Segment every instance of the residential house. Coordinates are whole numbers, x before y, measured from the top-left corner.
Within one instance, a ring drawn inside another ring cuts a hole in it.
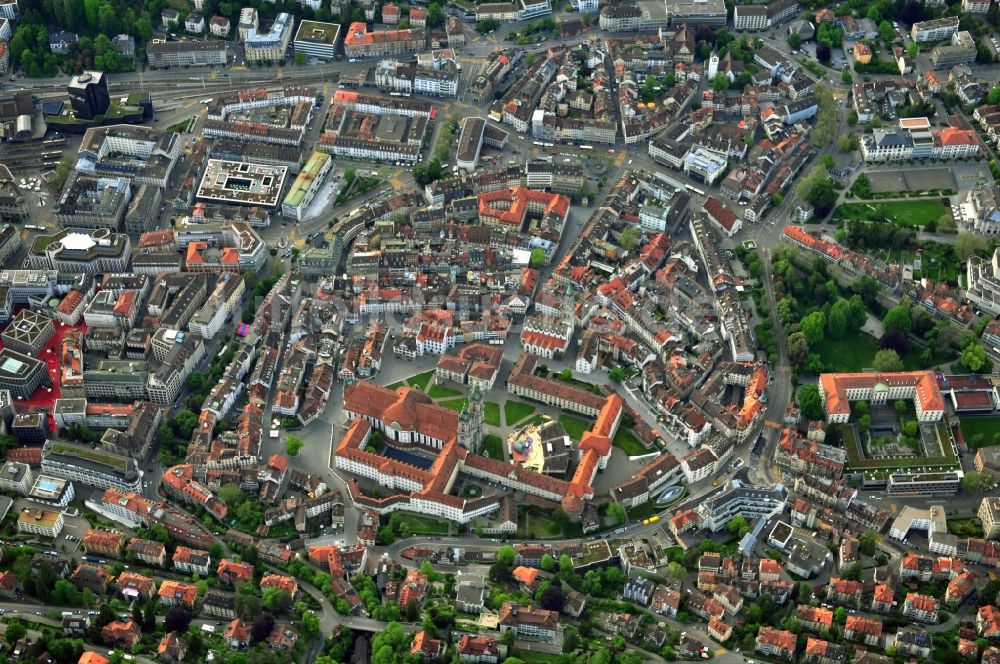
[[[797,637],[794,633],[766,626],[761,626],[757,635],[755,650],[766,655],[791,661],[795,657]]]
[[[228,647],[233,650],[239,650],[246,649],[251,644],[251,634],[250,625],[239,618],[232,620],[225,630],[223,637]]]
[[[938,622],[940,610],[940,601],[936,598],[931,596],[913,592],[907,594],[903,604],[903,615],[906,617],[916,621],[930,624],[934,624]]]
[[[193,608],[197,599],[197,587],[192,584],[170,580],[165,580],[161,584],[157,592],[160,603],[167,606],[184,606],[188,608]]]
[[[844,635],[847,640],[859,642],[875,647],[881,647],[883,626],[880,620],[874,619],[852,614],[847,616],[844,631]]]
[[[141,630],[139,626],[136,622],[131,620],[127,621],[116,620],[107,624],[102,628],[101,633],[102,641],[106,644],[112,647],[122,648],[127,652],[131,652],[134,646],[138,643],[141,638]]]

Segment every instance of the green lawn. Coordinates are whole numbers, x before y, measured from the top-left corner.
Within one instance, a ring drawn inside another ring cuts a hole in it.
[[[430,397],[435,399],[442,398],[457,397],[463,394],[458,390],[438,384],[434,384],[429,389],[428,394]]]
[[[525,403],[511,400],[507,400],[504,404],[504,416],[506,425],[511,426],[517,423],[535,413],[535,407]]]
[[[553,657],[551,654],[526,650],[516,649],[516,658],[522,661],[526,664],[546,664],[552,661]]]
[[[520,515],[518,520],[517,535],[518,539],[553,539],[562,537],[562,529],[559,524],[536,513],[528,513],[527,511]]]
[[[386,386],[387,389],[392,390],[394,391],[400,387],[406,386],[406,382],[405,380],[403,381],[399,381]]]
[[[481,486],[477,484],[467,484],[463,489],[462,493],[463,497],[468,498],[477,498],[483,496],[483,490]]]
[[[407,379],[408,384],[421,390],[425,390],[431,379],[435,374],[434,369],[426,372],[412,376]]]
[[[468,399],[460,398],[462,399],[456,399],[436,402],[438,403],[436,404],[459,412],[464,408],[467,403]]]
[[[956,519],[948,518],[947,523],[949,532],[959,537],[966,538],[966,537],[979,538],[983,537],[984,532],[981,524],[979,518],[966,518]]]
[[[619,447],[629,456],[640,456],[649,453],[632,431],[632,430],[624,427],[620,427],[615,436],[613,443],[615,447]]]
[[[589,430],[592,426],[590,422],[563,414],[559,416],[559,420],[570,437],[579,442],[584,432]]]
[[[630,521],[634,522],[641,521],[657,514],[663,509],[655,506],[655,501],[651,500],[649,502],[626,511]]]
[[[448,535],[450,531],[450,525],[446,522],[427,517],[420,516],[401,512],[397,512],[398,517],[401,524],[405,523],[413,535]]]
[[[501,425],[500,407],[498,403],[492,402],[484,402],[484,415],[485,423],[491,426],[500,427]]]
[[[506,458],[504,451],[503,441],[500,436],[492,435],[486,435],[484,438],[484,449],[489,458],[504,461]]]
[[[887,202],[855,203],[846,203],[839,206],[833,212],[833,219],[878,221],[878,212],[883,212],[887,221],[903,225],[925,227],[928,223],[935,222],[949,211],[942,199],[924,199],[918,200]]]
[[[970,417],[966,416],[961,418],[960,423],[960,429],[966,444],[971,450],[977,447],[993,445],[993,435],[1000,433],[1000,417]],[[984,438],[983,442],[978,445],[973,442],[973,438],[978,434],[982,434]]]
[[[855,337],[836,340],[825,338],[817,344],[811,346],[810,351],[820,355],[827,370],[838,372],[858,372],[865,368],[872,366],[875,354],[878,349],[878,341],[873,337],[865,333],[859,333]]]

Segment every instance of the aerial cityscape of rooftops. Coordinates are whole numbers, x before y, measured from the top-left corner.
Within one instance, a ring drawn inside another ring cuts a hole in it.
[[[985,0],[595,0],[488,2],[473,0],[0,0],[0,661],[48,664],[508,663],[595,664],[714,660],[726,664],[1000,664],[1000,4]]]

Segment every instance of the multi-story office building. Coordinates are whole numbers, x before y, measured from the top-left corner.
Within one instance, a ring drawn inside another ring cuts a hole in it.
[[[120,399],[145,399],[148,368],[146,361],[132,360],[115,360],[102,358],[91,363],[89,369],[84,369],[83,376],[85,397],[99,400],[111,398]]]
[[[768,28],[767,11],[766,5],[755,4],[757,5],[738,5],[734,7],[733,15],[734,29],[738,31],[749,30],[762,30]]]
[[[164,189],[181,151],[181,142],[176,132],[159,132],[147,127],[128,125],[111,125],[88,129],[81,143],[76,170],[92,176],[129,176],[135,184],[150,184]]]
[[[29,356],[37,356],[41,350],[55,334],[54,324],[51,318],[31,309],[21,309],[9,325],[0,335],[6,347]]]
[[[975,62],[977,54],[977,47],[974,39],[968,31],[959,31],[954,33],[948,43],[936,45],[931,51],[931,62],[937,68],[944,68],[959,64]]]
[[[951,38],[959,28],[959,17],[954,16],[914,23],[911,28],[911,37],[914,42],[924,42],[939,41]]]
[[[33,474],[31,468],[28,464],[10,461],[7,461],[0,469],[0,490],[17,493],[21,495],[27,495],[34,481]]]
[[[212,339],[222,328],[224,323],[244,294],[245,289],[243,277],[230,275],[222,275],[219,279],[214,290],[201,308],[192,318],[188,325],[190,331],[206,339]]]
[[[780,484],[770,487],[753,486],[734,479],[718,493],[711,495],[699,504],[696,510],[700,527],[716,532],[722,529],[729,521],[737,516],[743,516],[749,523],[757,518],[767,519],[783,510],[787,497],[787,490]]]
[[[583,186],[585,182],[584,170],[581,164],[561,164],[550,161],[539,161],[535,160],[528,163],[526,167],[526,186],[531,189],[549,190],[560,193],[569,194],[576,194]]]
[[[103,450],[97,451],[87,446],[59,441],[47,441],[43,448],[43,452],[41,468],[43,473],[67,480],[102,489],[114,488],[127,492],[137,492],[141,490],[141,473],[134,459]]]
[[[1000,315],[1000,250],[996,250],[990,259],[985,259],[975,256],[969,257],[967,264],[966,279],[967,287],[964,293],[966,297],[978,307],[992,315]]]
[[[281,12],[265,33],[258,28],[249,29],[244,39],[244,52],[247,62],[257,62],[276,61],[284,59],[293,34],[294,18],[290,13]]]
[[[622,4],[609,4],[600,10],[599,19],[599,28],[612,32],[619,32],[649,30],[655,30],[666,27],[669,23],[667,10],[663,2],[658,2],[654,0],[640,0],[636,3]]]
[[[109,228],[98,228],[88,232],[76,232],[66,229],[52,235],[37,235],[29,249],[28,256],[29,266],[34,269],[53,269],[62,272],[92,274],[102,274],[124,272],[130,264],[132,249],[128,235],[111,232]]]
[[[248,35],[253,31],[255,32],[259,26],[259,16],[257,10],[252,7],[245,7],[241,9],[238,27],[238,33],[240,42],[245,41]]]
[[[153,39],[147,46],[147,59],[150,66],[154,68],[168,68],[178,66],[224,66],[227,61],[227,46],[225,41],[219,40],[201,40],[169,41],[162,39]]]
[[[17,532],[30,534],[55,539],[61,533],[64,523],[63,516],[60,511],[52,511],[40,509],[26,509],[19,514],[17,522]]]
[[[890,495],[932,496],[943,495],[955,495],[961,487],[961,483],[963,475],[962,471],[914,474],[904,473],[894,473],[889,475],[886,491]]]
[[[302,221],[316,195],[322,187],[327,175],[333,167],[333,160],[327,152],[314,151],[292,184],[282,203],[282,215]]]
[[[670,25],[676,27],[683,25],[700,25],[723,26],[727,23],[728,11],[724,0],[666,0],[666,9]]]
[[[65,507],[75,498],[75,492],[72,483],[60,478],[40,474],[35,479],[27,495],[29,499],[35,502],[61,508]]]
[[[149,375],[147,381],[147,394],[150,401],[157,404],[168,405],[175,401],[188,377],[204,356],[204,344],[199,337],[192,335],[187,335],[182,340],[178,339],[166,356],[162,364],[154,373]]]
[[[106,76],[101,72],[85,71],[73,77],[67,87],[72,107],[77,118],[85,120],[92,120],[107,113],[110,103],[110,99]]]
[[[14,23],[18,21],[20,17],[18,4],[18,0],[0,0],[0,16],[5,18]]]
[[[119,230],[131,197],[131,188],[128,180],[124,177],[108,178],[96,178],[75,172],[70,177],[60,197],[54,207],[55,218],[63,228],[77,227],[82,228],[109,228],[113,230]]]
[[[300,23],[293,41],[293,47],[296,54],[301,53],[309,57],[314,57],[326,60],[334,59],[339,45],[341,28],[340,24],[304,20]]]
[[[30,399],[36,390],[49,382],[48,372],[44,363],[30,356],[20,353],[9,348],[2,348],[0,352],[0,389],[8,390],[14,398]]]

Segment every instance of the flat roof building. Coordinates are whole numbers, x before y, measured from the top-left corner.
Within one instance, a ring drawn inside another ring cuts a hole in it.
[[[29,266],[35,269],[53,269],[62,272],[94,274],[118,273],[126,271],[130,263],[132,249],[128,235],[111,232],[109,228],[99,228],[86,232],[82,232],[65,229],[54,234],[36,236],[29,249],[28,254]]]
[[[75,495],[72,483],[60,478],[40,474],[35,479],[27,497],[32,501],[57,507],[66,507]]]
[[[699,25],[724,26],[727,20],[727,10],[724,0],[666,0],[665,4],[670,26],[678,27],[684,24]]]
[[[22,309],[15,316],[11,323],[0,335],[7,347],[18,352],[33,356],[38,354],[41,349],[56,334],[52,319],[30,309]]]
[[[61,533],[64,524],[62,512],[37,509],[26,509],[18,515],[17,528],[19,532],[42,536],[54,539]]]
[[[480,155],[486,123],[484,119],[477,117],[470,117],[465,119],[456,151],[456,166],[471,172],[475,170]]]
[[[175,66],[224,66],[227,61],[227,42],[220,40],[198,40],[168,41],[164,39],[153,39],[147,46],[146,52],[149,65],[154,68],[169,68]]]
[[[135,460],[129,457],[102,450],[95,450],[88,446],[58,441],[47,441],[43,447],[42,472],[67,480],[103,489],[114,487],[122,491],[137,492],[141,490],[141,473]]]
[[[288,168],[281,166],[257,164],[256,163],[209,159],[195,197],[200,200],[274,208],[278,205]]]
[[[258,27],[252,28],[247,31],[244,40],[244,52],[247,62],[278,61],[284,58],[286,50],[291,40],[295,18],[290,14],[282,11],[270,25],[267,31],[263,31]]]
[[[335,57],[339,45],[341,24],[302,20],[293,41],[293,46],[296,53],[302,53],[307,56],[329,60]]]
[[[282,203],[282,214],[287,217],[291,217],[301,221],[313,200],[322,187],[327,175],[333,167],[333,160],[329,153],[314,151],[292,184]]]
[[[0,389],[8,389],[13,397],[21,399],[30,399],[36,390],[49,382],[48,372],[44,363],[30,356],[6,347],[0,350]]]

